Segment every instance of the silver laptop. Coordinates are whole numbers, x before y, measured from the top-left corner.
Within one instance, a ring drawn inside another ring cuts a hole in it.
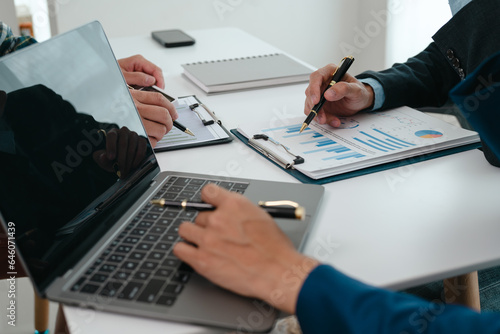
[[[200,200],[199,190],[209,182],[240,192],[256,203],[261,200],[293,200],[306,208],[307,216],[305,221],[278,219],[279,224],[300,250],[323,195],[322,186],[218,177],[177,172],[161,172],[134,104],[100,23],[94,22],[77,29],[4,57],[0,61],[0,210],[3,227],[15,232],[17,262],[11,271],[16,272],[22,263],[38,292],[48,299],[68,304],[131,315],[191,323],[241,331],[260,332],[270,330],[278,313],[263,302],[239,296],[213,285],[175,257],[170,251],[178,239],[177,228],[182,221],[195,219],[197,212],[151,206],[150,199],[157,198]]]

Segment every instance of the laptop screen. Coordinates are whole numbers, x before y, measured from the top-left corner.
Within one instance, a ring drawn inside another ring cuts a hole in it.
[[[55,275],[61,274],[62,263],[71,266],[111,225],[111,220],[124,211],[133,199],[128,190],[137,191],[137,185],[159,170],[146,134],[120,70],[99,23],[95,22],[39,44],[31,46],[0,59],[0,210],[4,224],[15,227],[16,246],[37,285],[42,286]]]

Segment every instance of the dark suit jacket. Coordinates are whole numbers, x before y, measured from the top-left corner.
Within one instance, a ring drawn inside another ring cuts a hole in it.
[[[444,105],[448,100],[449,91],[470,73],[483,61],[500,50],[500,0],[473,0],[461,10],[432,37],[434,41],[423,51],[406,62],[394,64],[391,68],[380,72],[368,71],[362,73],[356,78],[374,78],[380,82],[385,92],[385,100],[381,109],[387,109],[407,105],[414,108],[431,106],[438,107]],[[486,147],[485,154],[489,162],[500,167],[500,163]]]

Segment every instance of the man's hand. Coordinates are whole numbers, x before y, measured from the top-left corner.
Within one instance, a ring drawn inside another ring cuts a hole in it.
[[[121,69],[127,84],[132,85],[145,86],[149,87],[150,86],[155,85],[163,89],[165,88],[164,80],[161,68],[157,66],[140,55],[135,55],[127,58],[119,59],[118,63]]]
[[[178,119],[178,114],[173,104],[162,94],[158,92],[146,91],[142,91],[131,89],[130,91],[138,111],[153,148],[162,137],[171,130],[173,126],[173,120]]]
[[[374,94],[372,89],[369,85],[365,85],[349,74],[346,74],[342,80],[331,87],[324,94],[326,101],[322,108],[314,119],[320,124],[328,124],[334,127],[338,127],[341,123],[339,117],[353,115],[359,111],[369,108],[373,105],[374,98]],[[307,116],[315,104],[319,102],[322,93],[329,83],[336,68],[335,64],[329,64],[311,74],[309,85],[305,92],[306,96],[304,112]]]
[[[131,94],[138,110],[153,148],[162,137],[172,129],[173,121],[179,117],[173,104],[164,96],[160,92],[144,91],[140,91],[131,89]],[[164,89],[164,81],[162,72],[160,68],[139,55],[136,55],[131,57],[118,60],[122,72],[128,85],[135,85],[144,87],[148,87],[154,85]]]
[[[186,222],[180,226],[179,233],[181,237],[192,244],[181,242],[175,245],[174,254],[194,268],[199,273],[218,285],[245,296],[254,297],[264,300],[274,306],[293,314],[299,292],[303,282],[313,268],[317,266],[318,262],[302,255],[295,250],[291,242],[265,211],[259,208],[241,195],[210,184],[202,188],[202,199],[218,208],[212,212],[200,212],[194,224]]]

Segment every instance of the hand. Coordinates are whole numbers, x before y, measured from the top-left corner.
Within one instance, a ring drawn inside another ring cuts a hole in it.
[[[154,85],[155,85],[163,89],[165,88],[163,76],[161,68],[160,68],[140,55],[136,55],[118,60],[118,63],[121,69],[127,84],[132,85],[144,86],[148,87]]]
[[[359,111],[369,108],[373,105],[374,98],[374,94],[371,86],[362,83],[348,73],[343,78],[343,80],[335,84],[324,93],[326,101],[322,108],[314,119],[320,124],[328,124],[334,127],[338,127],[341,123],[339,117],[353,115]],[[307,116],[315,104],[319,102],[322,93],[329,83],[336,68],[335,64],[329,64],[311,74],[309,85],[305,92],[306,94],[304,112]]]
[[[172,129],[173,121],[179,117],[173,104],[164,96],[160,93],[156,92],[131,90],[131,94],[138,110],[149,138],[152,146],[156,146],[157,142],[162,139],[164,135]],[[118,60],[121,70],[128,85],[136,85],[146,87],[154,85],[164,89],[164,81],[162,71],[159,67],[150,62],[140,55],[136,55],[131,57]]]
[[[259,298],[280,309],[294,314],[299,291],[303,282],[311,270],[319,263],[297,252],[291,242],[265,211],[257,207],[240,194],[233,193],[209,183],[202,190],[202,200],[217,206],[214,212],[200,212],[194,224],[186,222],[179,226],[179,235],[191,244],[180,242],[174,246],[174,254],[212,282],[244,296]]]
[[[138,136],[136,132],[130,131],[126,126],[119,129],[112,129],[106,133],[106,148],[103,150],[99,150],[93,153],[94,161],[103,169],[110,172],[116,172],[120,178],[125,178],[139,166],[144,160],[147,149],[146,138]]]
[[[173,126],[173,120],[178,119],[178,114],[174,106],[165,96],[158,92],[146,91],[142,91],[131,89],[130,91],[135,104],[137,108],[146,131],[150,140],[152,147],[156,146],[157,142],[163,138],[163,136],[171,130]]]

